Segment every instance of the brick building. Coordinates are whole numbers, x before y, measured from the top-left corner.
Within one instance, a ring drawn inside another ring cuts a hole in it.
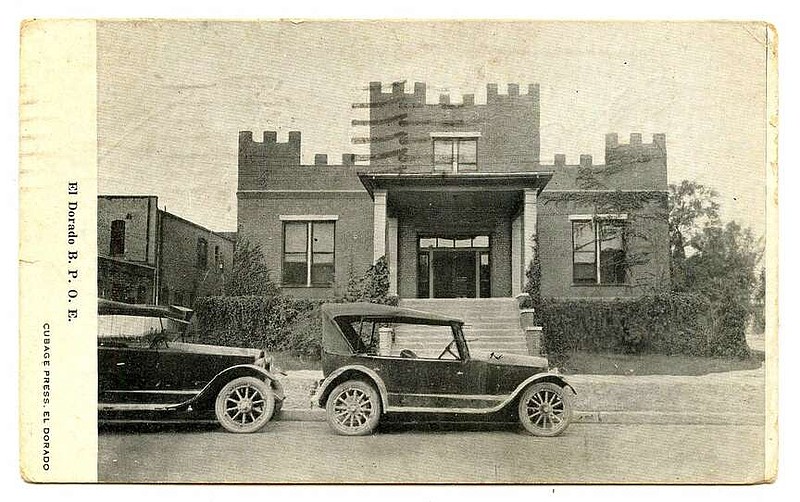
[[[248,130],[239,133],[238,192],[239,234],[262,246],[270,268],[286,293],[298,296],[330,297],[344,294],[351,272],[360,275],[378,258],[385,255],[390,268],[390,290],[402,299],[512,297],[524,290],[526,269],[537,254],[541,267],[541,293],[547,297],[609,297],[634,296],[664,287],[668,278],[667,173],[665,135],[655,134],[651,143],[642,143],[641,134],[632,134],[628,143],[620,144],[616,134],[607,134],[604,164],[596,165],[590,155],[581,155],[579,165],[566,165],[565,155],[556,155],[551,165],[540,162],[540,114],[539,85],[530,85],[523,95],[517,84],[508,84],[507,94],[500,94],[496,84],[488,84],[486,102],[477,104],[473,95],[464,95],[460,104],[452,104],[448,95],[441,95],[438,104],[427,104],[425,85],[417,82],[408,94],[403,83],[395,83],[388,93],[377,83],[370,83],[368,102],[355,107],[369,108],[369,120],[353,120],[354,126],[367,126],[369,136],[353,138],[354,143],[369,143],[369,156],[342,155],[341,164],[328,164],[327,156],[316,154],[314,165],[301,165],[301,133],[290,131],[287,142],[277,142],[276,132],[265,132],[260,142]]]
[[[154,196],[105,196],[98,196],[98,297],[132,303],[153,303],[179,305],[191,307],[196,297],[223,292],[226,268],[232,264],[234,240],[230,234],[217,233],[158,208],[158,199]]]

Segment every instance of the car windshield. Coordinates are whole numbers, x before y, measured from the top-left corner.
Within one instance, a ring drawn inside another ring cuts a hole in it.
[[[116,314],[112,315],[98,315],[98,339],[108,344],[120,344],[130,346],[151,346],[157,341],[174,341],[180,338],[184,328],[181,322],[165,317],[122,315]]]
[[[339,323],[354,348],[354,352],[360,354],[377,355],[397,357],[410,357],[422,359],[437,359],[452,342],[451,353],[445,353],[445,358],[453,359],[458,357],[459,352],[454,340],[452,327],[448,325],[436,325],[380,319],[359,318],[349,319]]]

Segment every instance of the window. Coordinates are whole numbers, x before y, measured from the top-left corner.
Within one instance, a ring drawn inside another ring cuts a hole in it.
[[[114,220],[111,223],[110,256],[123,256],[125,252],[125,220]]]
[[[215,245],[214,250],[214,262],[215,268],[219,269],[218,270],[223,268],[221,260],[220,249],[218,245]]]
[[[472,137],[466,138],[450,137],[442,138],[436,137],[433,141],[434,171],[441,172],[465,172],[477,170],[477,138]]]
[[[208,265],[208,244],[206,239],[201,237],[197,241],[197,253],[196,266],[202,269],[206,269]]]
[[[573,219],[572,224],[573,248],[573,284],[624,284],[626,276],[625,227],[625,219],[621,217],[608,218]]]
[[[282,281],[283,285],[308,286],[327,286],[333,284],[334,278],[335,221],[285,221],[284,226],[284,239]]]

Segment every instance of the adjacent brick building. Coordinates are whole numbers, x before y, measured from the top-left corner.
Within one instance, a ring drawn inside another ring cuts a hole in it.
[[[277,142],[276,132],[265,132],[258,142],[248,130],[239,133],[238,186],[239,235],[261,245],[266,258],[284,292],[299,296],[330,297],[342,295],[352,274],[361,275],[372,262],[385,255],[390,267],[390,290],[403,298],[450,298],[511,297],[523,291],[526,270],[537,253],[541,268],[541,293],[548,297],[606,297],[633,296],[664,287],[668,278],[667,175],[665,135],[654,134],[652,143],[642,143],[641,135],[632,134],[628,144],[620,144],[615,134],[606,135],[605,164],[595,165],[590,155],[581,155],[579,165],[566,165],[564,155],[556,155],[552,165],[540,162],[540,115],[539,86],[533,83],[522,95],[517,84],[509,84],[507,94],[499,94],[496,84],[488,84],[486,103],[477,104],[473,95],[463,95],[461,104],[451,104],[449,96],[441,95],[438,104],[426,104],[426,85],[417,83],[409,94],[402,83],[394,83],[390,92],[383,92],[380,83],[371,83],[368,102],[355,106],[369,108],[369,120],[353,120],[354,126],[368,126],[369,136],[353,138],[355,143],[369,143],[370,152],[367,156],[343,155],[340,164],[328,164],[327,156],[316,154],[314,165],[301,164],[301,133],[290,131],[287,142]]]
[[[221,293],[224,287],[225,271],[232,263],[234,240],[230,234],[217,233],[158,208],[158,199],[154,196],[106,196],[98,196],[98,297],[133,303],[153,303],[179,305],[191,307],[197,297]]]

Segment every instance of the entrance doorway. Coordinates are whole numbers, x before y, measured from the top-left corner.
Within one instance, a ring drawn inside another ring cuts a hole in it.
[[[490,251],[489,235],[466,237],[421,237],[419,241],[418,264],[418,281],[417,296],[421,298],[485,298],[491,296]]]

